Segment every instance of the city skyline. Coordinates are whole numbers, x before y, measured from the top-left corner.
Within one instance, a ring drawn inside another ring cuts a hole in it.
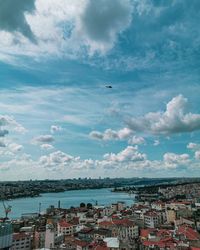
[[[185,0],[162,1],[132,0],[45,0],[14,0],[18,3],[12,7],[12,0],[7,0],[0,8],[0,159],[0,181],[31,179],[59,179],[85,177],[173,177],[198,177],[200,165],[200,109],[199,92],[200,88],[199,61],[200,33],[198,25],[200,17],[200,2],[196,0],[189,2]]]

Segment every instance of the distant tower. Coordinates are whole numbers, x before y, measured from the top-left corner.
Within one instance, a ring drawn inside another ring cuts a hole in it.
[[[39,203],[39,216],[41,213],[41,203]]]
[[[58,208],[59,210],[61,206],[59,205],[61,204],[59,199],[58,204]]]

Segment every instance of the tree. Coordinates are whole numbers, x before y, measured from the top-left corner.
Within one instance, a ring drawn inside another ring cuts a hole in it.
[[[91,203],[87,203],[87,209],[92,209],[92,204]]]
[[[86,206],[86,204],[82,202],[81,204],[80,202],[80,208],[85,208]]]

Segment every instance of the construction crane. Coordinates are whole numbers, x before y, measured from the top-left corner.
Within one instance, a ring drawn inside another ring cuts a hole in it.
[[[11,211],[12,206],[8,205],[6,205],[4,201],[2,201],[4,208],[5,215],[5,219],[8,219],[8,215]]]

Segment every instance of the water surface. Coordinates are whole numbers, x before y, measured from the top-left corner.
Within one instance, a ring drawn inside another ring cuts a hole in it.
[[[39,197],[29,198],[23,198],[11,200],[5,203],[12,206],[12,210],[10,214],[9,213],[9,218],[14,219],[20,217],[22,213],[31,213],[39,211],[39,205],[41,202],[41,211],[45,211],[45,209],[51,205],[58,206],[58,202],[60,199],[61,207],[64,208],[68,208],[72,206],[79,206],[81,202],[94,204],[97,200],[99,205],[108,205],[115,202],[120,201],[124,201],[128,205],[132,205],[134,202],[134,196],[130,196],[129,194],[125,193],[119,193],[111,192],[110,189],[90,189],[88,190],[79,190],[69,191],[58,193],[47,193],[43,194]],[[1,202],[0,207],[0,217],[4,216],[3,204]]]

